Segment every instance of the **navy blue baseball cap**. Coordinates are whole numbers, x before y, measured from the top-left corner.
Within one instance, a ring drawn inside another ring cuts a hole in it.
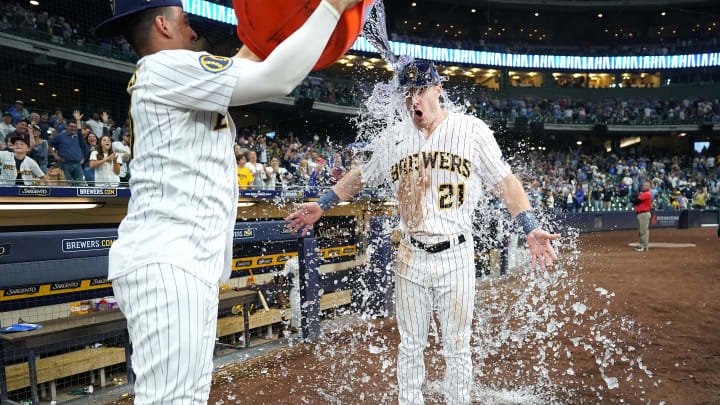
[[[111,37],[123,34],[121,29],[123,19],[131,15],[150,8],[174,6],[183,7],[181,0],[109,0],[113,16],[99,24],[94,30],[95,37]]]
[[[403,67],[399,75],[399,82],[401,86],[406,88],[413,87],[421,88],[441,84],[439,73],[435,67],[431,62],[422,60],[414,60]]]

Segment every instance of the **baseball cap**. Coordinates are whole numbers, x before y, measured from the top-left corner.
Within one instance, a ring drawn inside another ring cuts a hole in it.
[[[182,8],[182,0],[109,0],[112,13],[112,17],[99,24],[94,30],[94,35],[98,37],[111,37],[121,35],[122,33],[123,19],[131,15],[147,9],[159,7],[177,6]]]
[[[17,100],[16,99],[15,104],[22,104],[20,105],[24,104],[22,100]]]
[[[2,117],[12,117],[12,115],[8,112],[3,112],[2,115]]]
[[[29,146],[29,144],[27,140],[22,136],[14,136],[9,139],[9,142],[13,144],[19,141],[23,142],[24,143],[28,146]]]
[[[36,124],[32,124],[31,127],[36,130],[38,131],[42,131],[41,130],[40,126]]]
[[[426,87],[434,85],[440,85],[440,77],[438,72],[434,65],[431,62],[422,60],[413,60],[403,67],[399,74],[399,82],[402,87]]]

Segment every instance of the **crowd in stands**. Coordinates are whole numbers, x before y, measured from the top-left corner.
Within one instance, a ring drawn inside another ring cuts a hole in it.
[[[605,98],[598,101],[564,98],[545,99],[531,96],[517,99],[502,98],[483,91],[480,95],[470,96],[468,100],[461,100],[462,92],[454,94],[450,90],[451,99],[460,103],[467,103],[470,111],[480,117],[488,119],[498,118],[507,119],[512,122],[519,118],[556,123],[576,123],[640,124],[717,123],[720,119],[720,100],[697,97],[674,100],[666,100],[635,98]],[[323,102],[344,105],[358,105],[363,94],[368,94],[368,88],[358,84],[353,89],[322,78],[308,78],[293,91],[292,96],[310,98]]]
[[[656,209],[699,209],[720,207],[720,156],[640,153],[631,148],[609,153],[596,152],[586,154],[579,148],[568,152],[535,150],[516,156],[512,161],[523,162],[515,169],[521,176],[533,205],[546,207],[557,212],[569,212],[631,209],[630,196],[640,190],[644,181],[650,182]],[[95,185],[113,187],[129,180],[130,147],[127,127],[115,124],[106,112],[94,113],[87,118],[79,111],[74,111],[68,119],[59,108],[55,113],[28,111],[20,99],[3,114],[0,124],[0,184]],[[340,145],[317,136],[305,141],[294,135],[282,136],[273,133],[261,134],[254,128],[246,128],[238,131],[234,148],[237,164],[238,184],[241,189],[278,189],[333,186],[349,169],[360,166],[361,162],[353,153],[352,145]]]
[[[3,158],[2,172],[0,174],[0,184],[6,185],[10,184],[33,185],[37,184],[54,185],[92,185],[113,187],[129,180],[130,143],[127,125],[121,126],[115,123],[106,112],[96,112],[86,119],[80,111],[74,110],[70,118],[66,118],[62,109],[58,108],[53,115],[45,111],[37,112],[26,109],[22,100],[17,100],[13,106],[3,113],[0,125],[0,154]],[[39,170],[32,170],[36,164]]]
[[[496,41],[481,39],[463,39],[447,37],[443,38],[435,33],[423,36],[404,33],[391,33],[389,38],[393,41],[437,47],[506,53],[527,54],[569,55],[582,56],[607,56],[611,55],[634,56],[653,56],[715,52],[718,45],[718,38],[713,34],[703,38],[689,39],[677,39],[673,41],[665,41],[661,43],[645,43],[639,40],[632,40],[626,32],[622,41],[608,42],[602,45],[563,45],[564,42],[575,42],[575,38],[561,39],[563,38],[546,39],[545,43],[510,40]]]
[[[644,181],[650,182],[654,200],[654,209],[693,209],[720,208],[720,156],[698,155],[640,154],[631,148],[628,152],[583,154],[580,149],[567,152],[532,151],[528,154],[519,155],[513,161],[522,162],[516,169],[523,181],[533,206],[547,208],[557,212],[572,212],[632,209],[630,196],[640,191]],[[326,142],[322,144],[317,136],[312,141],[303,143],[296,136],[267,138],[248,128],[243,130],[238,137],[235,152],[238,164],[238,179],[240,188],[279,189],[298,187],[322,187],[334,185],[348,170],[361,164],[360,160],[354,160],[351,148]]]
[[[127,58],[133,58],[135,54],[127,41],[120,37],[111,39],[98,40],[91,33],[92,26],[74,21],[67,16],[51,15],[46,11],[36,11],[37,7],[31,7],[27,3],[15,2],[1,2],[0,7],[0,31],[6,31],[12,29],[25,30],[22,34],[33,33],[44,34],[51,42],[66,46],[72,46],[82,49],[92,46],[97,46],[100,52],[107,55],[113,51],[119,52]]]
[[[520,156],[521,165],[517,168],[534,207],[546,207],[556,212],[573,212],[632,209],[631,194],[640,192],[645,181],[649,182],[653,196],[653,209],[693,209],[720,208],[720,156],[702,155],[638,154],[632,148],[627,152],[583,154],[579,149],[566,152],[534,151],[524,157]]]
[[[297,137],[291,134],[287,137],[279,137],[257,134],[254,129],[247,128],[238,132],[234,153],[237,161],[238,183],[242,189],[285,189],[295,187],[328,187],[334,185],[350,168],[359,166],[360,162],[354,159],[350,147],[336,144],[329,141],[321,142],[319,136],[315,135],[312,140],[304,143]]]
[[[546,99],[527,97],[520,99],[511,99],[488,96],[481,96],[470,99],[470,108],[481,118],[506,118],[512,121],[520,117],[547,122],[564,123],[594,123],[623,124],[651,124],[696,123],[700,122],[717,123],[720,116],[720,101],[716,99],[706,99],[701,97],[687,98],[679,100],[635,99],[606,98],[598,101],[575,100],[566,98]]]

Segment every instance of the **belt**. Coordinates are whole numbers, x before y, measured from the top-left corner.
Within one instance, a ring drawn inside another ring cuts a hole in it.
[[[647,211],[638,211],[635,213],[639,214],[643,213],[650,212],[649,210]]]
[[[410,243],[414,246],[418,248],[422,249],[430,253],[438,253],[448,249],[451,247],[451,242],[456,240],[453,237],[453,239],[435,244],[426,244],[415,239],[410,236]],[[464,235],[460,235],[457,239],[457,245],[464,243],[466,240]]]

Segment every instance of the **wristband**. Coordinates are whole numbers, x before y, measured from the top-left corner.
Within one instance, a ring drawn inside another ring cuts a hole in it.
[[[533,231],[535,229],[539,227],[539,224],[532,210],[527,210],[522,212],[517,215],[516,219],[521,225],[526,235]]]
[[[332,208],[340,202],[340,199],[336,193],[331,189],[320,197],[317,201],[317,203],[321,208],[324,212]]]

